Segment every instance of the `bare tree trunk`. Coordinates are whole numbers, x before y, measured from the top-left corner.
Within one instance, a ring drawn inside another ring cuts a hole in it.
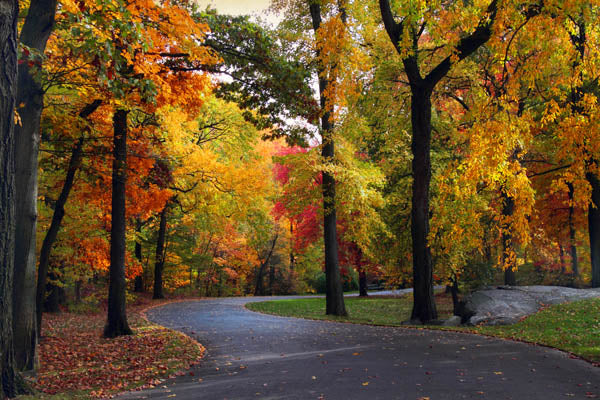
[[[74,179],[81,162],[83,149],[84,136],[81,136],[72,151],[65,180],[59,196],[55,204],[52,218],[50,226],[44,238],[40,252],[36,293],[37,334],[41,336],[42,311],[46,292],[48,269],[52,247],[56,240],[65,212],[65,206],[74,183]],[[90,116],[101,104],[101,100],[96,100],[83,108],[79,114],[79,117],[84,119]]]
[[[0,316],[0,382],[0,399],[14,397],[20,392],[18,383],[20,379],[16,369],[13,346],[13,307],[12,302],[13,288],[15,224],[15,182],[14,159],[14,114],[16,102],[17,80],[17,18],[19,10],[18,0],[0,0],[0,178],[0,235],[0,299]]]
[[[111,262],[109,273],[109,290],[107,323],[104,330],[104,337],[111,338],[132,333],[127,321],[126,312],[125,258],[126,246],[126,191],[127,165],[127,123],[128,111],[119,108],[113,115],[114,137],[112,188],[112,211],[110,253]]]
[[[38,156],[40,136],[40,123],[44,94],[39,82],[33,77],[40,69],[39,63],[22,62],[18,68],[17,102],[19,106],[20,124],[15,125],[16,220],[14,289],[13,296],[13,322],[15,357],[18,369],[33,370],[36,366],[37,325],[36,320],[36,235],[38,179]],[[50,34],[53,28],[56,9],[56,0],[32,0],[29,6],[27,16],[21,30],[20,43],[43,54]]]
[[[159,233],[158,231],[155,263],[154,286],[153,299],[160,299],[164,298],[163,287],[163,275],[165,256],[165,246],[167,222],[167,216],[169,203],[167,203],[161,212],[160,216]]]

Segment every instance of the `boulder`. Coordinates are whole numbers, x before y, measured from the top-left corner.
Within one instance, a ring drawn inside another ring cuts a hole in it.
[[[467,324],[472,325],[501,325],[514,324],[523,318],[536,312],[546,305],[556,304],[596,297],[600,297],[600,288],[592,289],[580,289],[552,286],[523,286],[517,287],[502,286],[493,288],[488,288],[473,293],[467,299],[463,315],[468,315]]]
[[[451,327],[460,326],[462,322],[462,318],[459,316],[453,315],[455,316],[453,316],[446,320],[442,323],[442,326],[447,326]]]

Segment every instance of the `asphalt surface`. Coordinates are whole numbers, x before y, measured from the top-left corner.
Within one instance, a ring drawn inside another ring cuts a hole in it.
[[[227,298],[169,304],[149,311],[148,316],[152,321],[188,334],[208,348],[204,360],[185,375],[167,381],[160,388],[121,395],[121,399],[339,399],[428,399],[432,400],[449,399],[577,399],[600,398],[600,369],[561,352],[541,347],[466,334],[387,327],[379,327],[286,318],[255,313],[244,308],[245,303],[263,299],[257,298]]]

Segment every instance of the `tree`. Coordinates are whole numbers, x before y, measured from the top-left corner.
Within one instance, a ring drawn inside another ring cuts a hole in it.
[[[344,302],[339,266],[337,235],[336,197],[335,178],[331,172],[325,169],[322,173],[322,185],[324,220],[323,228],[324,240],[326,285],[326,314],[342,316],[347,315]],[[333,136],[333,106],[327,94],[332,90],[332,84],[333,76],[328,77],[326,68],[321,57],[330,57],[330,54],[320,54],[324,51],[317,46],[318,71],[321,117],[322,157],[327,162],[332,162],[335,154],[335,146]],[[322,22],[321,7],[318,2],[310,1],[310,12],[313,28],[317,41],[322,40],[320,29]],[[337,12],[345,14],[343,7]],[[343,15],[341,22],[345,23]]]
[[[0,299],[0,312],[2,316],[0,323],[0,398],[14,397],[23,391],[20,385],[20,377],[16,371],[17,365],[14,357],[13,338],[13,308],[12,301],[14,286],[13,278],[15,255],[15,183],[14,160],[14,132],[17,85],[17,19],[19,8],[18,1],[9,1],[3,0],[0,4],[0,42],[2,46],[0,50],[0,189]]]
[[[125,240],[126,230],[125,205],[125,191],[127,176],[127,157],[128,111],[118,108],[113,115],[114,131],[114,138],[112,186],[112,207],[110,253],[109,286],[108,309],[107,323],[104,329],[104,336],[110,338],[123,335],[128,335],[132,333],[127,321],[125,305],[125,262],[126,244]]]
[[[53,29],[57,0],[35,0],[30,3],[24,23],[20,33],[20,43],[24,48],[25,57],[20,60],[18,73],[17,100],[19,107],[20,124],[15,126],[16,217],[15,264],[13,311],[14,317],[15,358],[19,369],[31,370],[35,368],[37,335],[35,292],[36,252],[37,191],[38,156],[40,136],[40,122],[43,105],[43,93],[40,76],[41,71],[40,64],[47,41]]]
[[[81,164],[83,156],[83,148],[85,137],[82,135],[78,140],[72,150],[70,156],[65,179],[61,189],[60,194],[54,206],[51,223],[44,237],[40,251],[36,292],[36,309],[37,331],[38,335],[41,335],[42,314],[44,301],[46,293],[46,286],[48,271],[52,248],[57,238],[65,212],[65,207],[71,191],[74,185],[75,176]],[[100,100],[96,100],[84,107],[79,113],[79,117],[85,120],[94,112],[95,112],[102,102]]]
[[[453,54],[445,57],[423,77],[419,57],[419,41],[429,21],[426,16],[418,17],[409,14],[406,20],[397,22],[388,0],[379,0],[381,15],[387,33],[401,59],[411,89],[412,163],[412,196],[411,229],[412,243],[414,300],[411,319],[426,322],[437,318],[437,312],[433,296],[433,267],[430,247],[428,243],[430,210],[431,156],[431,118],[432,108],[431,97],[436,86],[448,73],[454,64],[468,57],[489,40],[492,34],[492,29],[498,10],[497,0],[493,0],[487,7],[483,17],[473,31],[460,39],[453,50]]]

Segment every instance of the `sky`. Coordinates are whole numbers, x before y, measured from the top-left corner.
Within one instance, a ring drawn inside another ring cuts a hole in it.
[[[244,14],[259,16],[264,19],[273,24],[277,24],[278,18],[273,15],[266,15],[265,13],[270,4],[270,0],[196,0],[202,8],[203,8],[209,5],[217,9],[219,13],[223,14],[240,15],[246,15]]]

